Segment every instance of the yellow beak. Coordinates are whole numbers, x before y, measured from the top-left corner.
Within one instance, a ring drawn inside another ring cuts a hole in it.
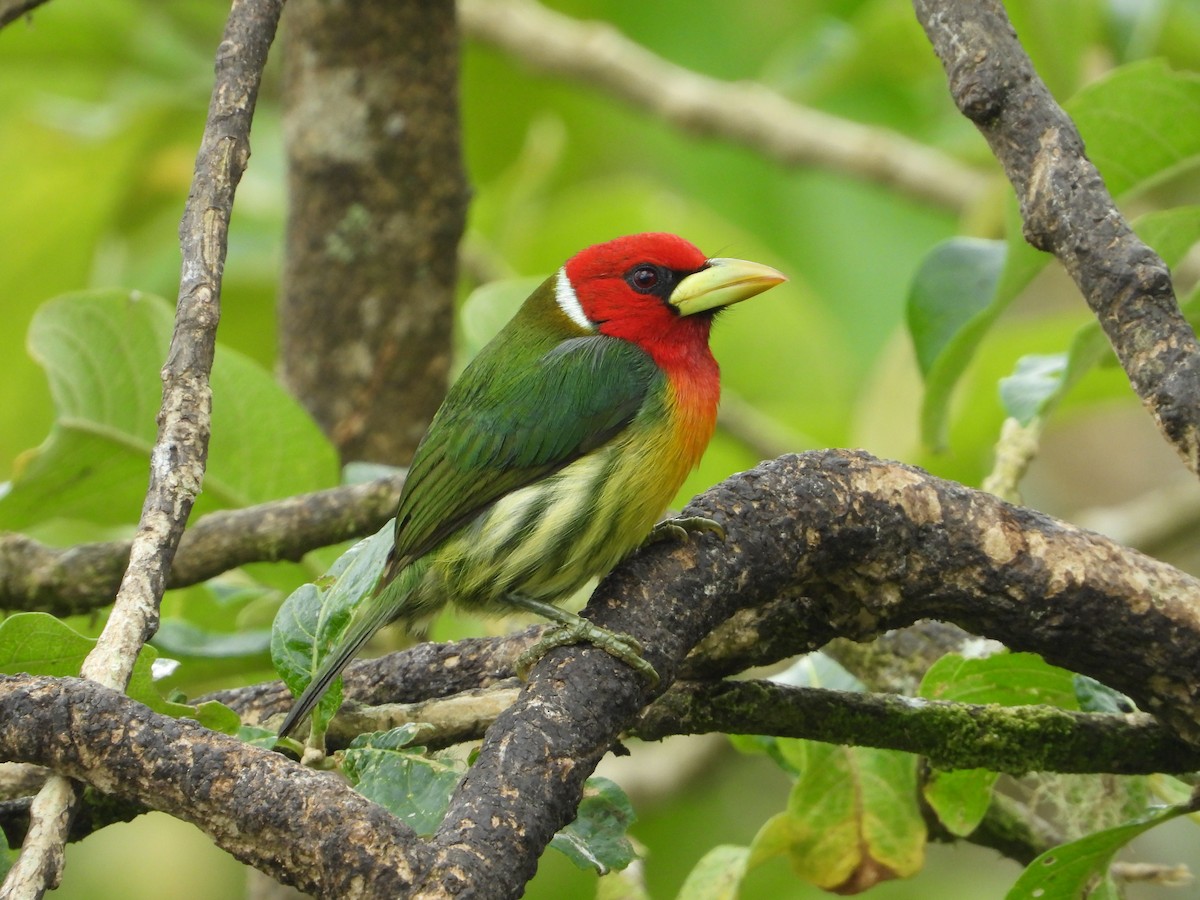
[[[681,315],[688,315],[730,305],[752,297],[788,279],[774,268],[749,261],[729,258],[710,258],[705,268],[686,277],[677,286],[670,296],[669,301]]]

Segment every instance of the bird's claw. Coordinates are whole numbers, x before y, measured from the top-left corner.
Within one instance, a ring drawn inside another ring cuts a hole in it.
[[[702,516],[683,516],[664,520],[656,524],[643,542],[643,547],[668,540],[683,541],[687,539],[689,535],[699,532],[706,532],[714,534],[723,542],[726,538],[726,532],[723,526],[715,520]]]
[[[650,663],[644,658],[642,645],[630,635],[611,631],[581,618],[576,622],[552,625],[535,644],[520,654],[514,665],[515,672],[522,681],[526,680],[531,669],[545,654],[554,649],[583,642],[590,643],[629,665],[653,687],[660,683],[659,675]]]

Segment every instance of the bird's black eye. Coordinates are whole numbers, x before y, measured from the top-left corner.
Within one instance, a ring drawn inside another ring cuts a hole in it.
[[[640,265],[631,270],[627,276],[627,281],[634,290],[643,293],[652,293],[660,280],[660,272],[656,267],[648,265]]]

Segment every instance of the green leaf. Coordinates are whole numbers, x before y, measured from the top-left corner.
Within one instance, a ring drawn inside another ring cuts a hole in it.
[[[576,819],[557,833],[549,845],[564,854],[581,869],[593,869],[601,875],[627,867],[638,856],[626,832],[636,819],[632,805],[624,792],[616,783],[601,777],[591,777],[586,783]]]
[[[918,271],[909,294],[909,328],[926,385],[921,417],[923,441],[935,448],[943,448],[952,392],[983,338],[999,315],[1051,258],[1026,244],[1015,200],[1010,202],[1006,217],[1007,244],[958,238],[934,247]],[[1200,109],[1200,76],[1170,70],[1162,61],[1154,60],[1121,67],[1078,93],[1066,106],[1084,136],[1090,157],[1104,177],[1110,192],[1118,199],[1200,160],[1200,115],[1190,114]],[[1180,243],[1187,237],[1164,222],[1161,233]]]
[[[342,770],[359,792],[388,810],[423,837],[433,834],[443,818],[454,790],[465,771],[465,764],[457,760],[447,761],[428,758],[420,751],[385,749],[364,747],[345,750],[342,755]]]
[[[1040,656],[1030,653],[1014,653],[1005,651],[982,659],[969,659],[957,654],[947,654],[929,667],[918,689],[918,695],[927,699],[956,701],[980,704],[992,703],[1006,706],[1044,704],[1066,709],[1078,710],[1073,673],[1046,663]]]
[[[707,852],[697,863],[685,880],[677,896],[677,900],[737,900],[741,883],[747,870],[750,857],[750,848],[733,845],[718,845]]]
[[[804,747],[790,753],[798,762],[802,754],[801,773],[790,794],[787,811],[768,820],[753,841],[748,865],[755,866],[775,855],[787,855],[797,875],[826,890],[864,889],[881,881],[912,875],[923,866],[926,829],[917,805],[916,758],[909,754],[865,748],[843,747],[812,742],[788,741]]]
[[[267,628],[236,632],[221,632],[200,627],[182,619],[173,618],[163,620],[152,644],[162,652],[174,657],[190,657],[210,659],[229,659],[265,655],[270,651],[271,633]]]
[[[986,769],[970,769],[949,771],[935,770],[928,776],[922,788],[923,795],[941,822],[952,835],[964,837],[974,832],[984,817],[991,804],[993,787],[999,775]]]
[[[918,689],[918,695],[922,698],[980,704],[1018,705],[1045,704],[1077,710],[1075,676],[1066,670],[1048,664],[1035,654],[1005,652],[980,659],[969,659],[957,654],[947,654],[929,667]],[[990,806],[993,786],[998,775],[983,769],[948,771],[934,771],[923,788],[925,798],[940,820],[952,834],[964,836],[974,831]]]
[[[374,589],[393,543],[393,525],[390,521],[374,535],[355,544],[338,559],[318,584],[304,584],[285,600],[273,624],[270,648],[272,661],[278,674],[297,697],[313,678],[322,660],[329,655],[347,629],[357,606]],[[314,710],[313,721],[317,731],[322,731],[341,705],[343,681],[338,677]]]
[[[785,670],[771,676],[770,681],[790,686],[822,688],[833,690],[860,692],[865,691],[865,684],[827,654],[817,651],[803,655]]]
[[[927,444],[938,447],[944,445],[946,420],[952,390],[985,333],[1002,308],[993,301],[1007,255],[1005,242],[956,237],[939,244],[925,257],[914,277],[907,299],[907,321],[918,363],[927,386],[922,413],[922,435]]]
[[[56,617],[43,613],[16,613],[0,623],[0,673],[42,675],[61,677],[78,677],[84,659],[96,645],[96,640],[78,633]],[[192,707],[164,700],[154,683],[152,666],[158,655],[154,648],[147,646],[142,651],[135,664],[127,691],[128,696],[160,713],[173,716],[191,716],[196,712]]]
[[[292,593],[280,607],[272,628],[271,657],[275,670],[294,695],[298,697],[313,677],[319,664],[319,660],[332,649],[332,643],[319,639],[325,620],[321,591],[314,584],[305,584]],[[343,682],[339,675],[332,683],[313,711],[313,729],[321,734],[342,704]],[[339,617],[343,628],[349,620],[348,610]]]
[[[642,871],[637,867],[620,870],[613,870],[598,878],[596,887],[595,900],[652,900],[646,888]]]
[[[1076,333],[1066,354],[1024,356],[1018,360],[1014,374],[1000,381],[1000,393],[1006,412],[1026,426],[1034,417],[1044,416],[1095,366],[1104,360],[1113,358],[1112,350],[1098,323],[1092,320]],[[1156,211],[1143,216],[1134,223],[1135,230],[1160,256],[1169,267],[1178,264],[1200,237],[1200,206],[1188,206],[1168,210]]]
[[[1088,676],[1076,674],[1073,679],[1077,700],[1082,711],[1115,714],[1128,714],[1136,711],[1137,707],[1129,697]]]
[[[253,725],[243,725],[235,732],[238,739],[253,746],[267,750],[275,750],[279,741],[279,737],[275,730]]]
[[[956,237],[938,244],[925,258],[915,275],[909,292],[907,312],[909,328],[921,373],[928,379],[953,340],[974,317],[987,309],[1002,270],[1005,257],[1005,245],[1001,241]]]
[[[1195,163],[1200,155],[1200,74],[1172,70],[1163,59],[1152,59],[1132,63],[1113,70],[1081,90],[1066,105],[1086,143],[1089,157],[1103,176],[1111,194],[1119,199],[1132,191],[1150,186],[1163,177]]]
[[[1163,808],[1122,825],[1096,832],[1078,840],[1053,848],[1037,857],[1025,870],[1006,896],[1006,900],[1078,900],[1089,895],[1089,890],[1106,878],[1108,867],[1115,853],[1132,840],[1159,824],[1195,811],[1195,806],[1189,803]],[[1101,893],[1090,896],[1115,896]]]
[[[410,746],[427,727],[422,723],[407,723],[385,731],[367,733],[356,736],[349,745],[349,749],[399,750]]]
[[[243,726],[238,715],[233,709],[217,701],[207,701],[197,705],[192,716],[204,726],[212,730],[231,735],[237,735]]]
[[[513,316],[525,300],[542,283],[544,277],[534,277],[502,279],[485,283],[471,292],[464,303],[461,317],[461,354],[463,359],[471,359],[490,341]]]
[[[55,406],[55,421],[45,442],[19,457],[8,493],[0,498],[0,528],[22,529],[52,517],[75,518],[107,526],[136,523],[148,479],[150,451],[156,436],[155,419],[161,396],[160,372],[170,338],[173,315],[164,300],[135,292],[99,291],[64,295],[45,303],[35,314],[28,336],[29,352],[45,370]],[[195,512],[248,505],[337,484],[336,453],[308,416],[259,365],[235,352],[218,346],[212,376],[213,400],[212,436],[203,491]]]
[[[1041,414],[1048,403],[1063,387],[1068,366],[1068,353],[1059,353],[1044,355],[1030,355],[1019,358],[1014,374],[1001,380],[999,386],[1001,399],[1007,414],[1025,426]]]

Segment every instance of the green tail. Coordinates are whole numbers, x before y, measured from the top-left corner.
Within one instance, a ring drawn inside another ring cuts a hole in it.
[[[331,684],[369,639],[383,626],[400,618],[412,618],[420,611],[409,608],[416,584],[425,570],[419,561],[401,572],[397,577],[376,587],[362,603],[340,642],[320,664],[313,677],[283,721],[278,733],[281,738],[289,735],[313,710]]]

